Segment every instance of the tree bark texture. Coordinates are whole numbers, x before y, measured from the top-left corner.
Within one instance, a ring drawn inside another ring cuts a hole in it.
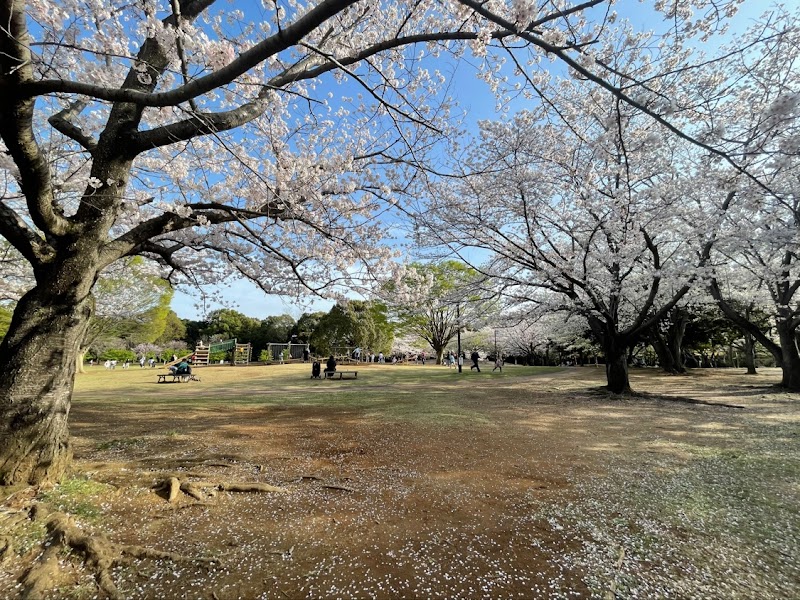
[[[619,394],[631,392],[629,380],[628,365],[628,355],[631,344],[629,338],[622,336],[616,329],[616,324],[590,316],[588,322],[596,339],[601,341],[604,353],[607,381],[607,389],[613,393]]]
[[[744,332],[744,347],[743,349],[745,365],[747,369],[747,374],[752,375],[757,374],[755,359],[755,341],[749,332]]]
[[[673,314],[669,325],[666,331],[662,333],[657,324],[652,329],[652,344],[663,370],[672,374],[680,374],[685,373],[686,369],[683,358],[682,344],[689,318],[679,310],[677,314]]]
[[[617,394],[627,393],[631,391],[628,369],[627,359],[628,355],[626,346],[621,344],[619,340],[615,339],[609,339],[603,341],[606,365],[607,385],[608,390]]]
[[[77,359],[92,310],[92,300],[84,281],[78,294],[61,294],[41,284],[23,296],[16,308],[8,334],[0,346],[0,457],[0,484],[58,482],[71,460],[68,420]]]
[[[795,330],[791,325],[789,319],[784,320],[779,317],[777,324],[777,330],[779,338],[781,351],[782,387],[794,392],[800,391],[800,354],[797,347],[795,335]]]

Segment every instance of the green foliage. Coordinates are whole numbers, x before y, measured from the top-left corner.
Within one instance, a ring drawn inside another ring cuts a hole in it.
[[[218,363],[222,360],[230,360],[230,351],[226,350],[221,351],[217,351],[209,353],[209,361],[212,363]]]
[[[12,316],[13,316],[13,310],[11,307],[4,305],[0,305],[0,341],[4,338],[9,328]]]
[[[247,339],[253,344],[254,352],[258,353],[262,350],[266,348],[269,343],[283,343],[288,342],[295,331],[296,324],[294,318],[289,315],[285,314],[277,316],[269,316],[260,322],[258,326]]]
[[[312,313],[304,313],[298,320],[295,327],[297,334],[297,341],[300,343],[308,343],[311,347],[311,351],[321,353],[314,345],[312,335],[316,330],[319,325],[320,320],[324,318],[327,313],[320,311]]]
[[[272,362],[272,357],[268,350],[265,349],[260,351],[259,356],[259,361],[264,363],[268,363]]]
[[[405,293],[397,295],[394,283],[389,286],[387,295],[391,300],[392,313],[398,322],[398,328],[405,333],[414,335],[425,341],[439,356],[457,334],[460,325],[461,329],[478,328],[486,313],[492,309],[476,292],[476,285],[480,280],[480,275],[473,269],[458,261],[450,260],[439,263],[414,263],[409,266],[406,277],[402,283]]]
[[[142,314],[139,318],[134,321],[136,325],[127,337],[134,345],[140,343],[153,343],[161,337],[162,337],[165,331],[169,314],[171,312],[170,305],[174,292],[167,281],[158,280],[157,285],[161,288],[162,292],[157,305]]]
[[[374,302],[351,300],[345,303],[335,305],[328,314],[320,319],[311,337],[311,343],[317,353],[328,354],[332,352],[333,348],[342,346],[359,347],[377,352],[390,352],[394,334],[393,324],[388,319],[386,305]]]
[[[295,320],[289,315],[285,314],[278,316],[270,316],[261,321],[259,328],[259,335],[268,343],[277,343],[289,341],[296,325]]]
[[[16,524],[11,530],[4,532],[12,537],[14,553],[18,556],[25,556],[35,548],[41,546],[48,534],[43,519],[37,520],[26,519]]]
[[[164,329],[162,333],[156,341],[156,343],[163,344],[175,340],[184,340],[186,336],[187,332],[186,326],[183,320],[180,319],[174,311],[170,309],[165,317],[164,324]]]
[[[222,308],[209,313],[208,324],[203,333],[205,337],[211,338],[216,336],[220,339],[231,339],[235,338],[241,341],[247,341],[251,339],[261,324],[258,319],[252,318],[232,309]]]
[[[136,360],[136,354],[132,350],[122,349],[108,349],[99,356],[98,357],[99,360],[116,360],[119,362],[123,362],[126,360],[133,362]]]
[[[727,351],[733,346],[737,346],[743,336],[742,331],[728,320],[715,306],[693,311],[686,329],[683,339],[683,347],[685,351],[694,356],[706,359],[711,356],[715,356],[716,363],[719,367],[727,363]],[[749,320],[766,333],[770,330],[771,323],[769,315],[759,308],[750,308],[733,302],[739,312],[748,314]],[[771,364],[771,354],[759,358],[760,364]]]
[[[96,285],[94,292],[97,305],[96,314],[91,318],[84,345],[89,350],[88,355],[103,359],[109,348],[133,347],[142,344],[151,344],[167,335],[167,326],[173,313],[169,307],[174,293],[169,282],[149,273],[142,268],[142,258],[136,258],[125,263],[114,274],[100,279]],[[174,322],[171,334],[180,334],[180,328],[176,331]]]
[[[205,321],[199,321],[186,319],[182,319],[185,330],[184,340],[189,347],[194,347],[203,337],[204,330],[209,324]]]

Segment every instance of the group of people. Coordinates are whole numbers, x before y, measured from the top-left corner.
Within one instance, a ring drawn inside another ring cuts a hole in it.
[[[472,363],[469,370],[476,370],[480,373],[480,356],[477,350],[473,350],[470,356]],[[447,364],[449,368],[455,367],[457,358],[454,352],[450,349],[444,359],[443,364]],[[365,355],[365,362],[372,362],[385,363],[386,359],[383,353],[379,352],[377,356],[370,354]],[[326,371],[334,372],[336,370],[337,362],[332,354],[326,362]],[[503,361],[502,357],[498,355],[495,360],[494,365],[493,372],[499,369],[502,373]],[[426,361],[426,353],[423,351],[416,355],[416,361],[424,365]],[[357,347],[352,355],[358,361],[361,356],[361,349]],[[462,352],[459,362],[462,366],[466,358],[466,353]],[[397,358],[393,356],[392,359],[393,364],[397,362]]]
[[[385,363],[387,359],[383,352],[376,353],[369,351],[362,351],[361,347],[356,347],[352,353],[352,358],[358,362],[362,361],[368,363]]]
[[[470,370],[477,370],[477,372],[481,372],[480,365],[480,356],[477,350],[473,350],[470,356],[471,363]],[[450,369],[456,365],[457,358],[455,353],[451,350],[449,350],[444,360],[445,363]],[[502,373],[503,362],[502,358],[499,354],[495,359],[493,372],[499,369]],[[463,365],[463,363],[466,358],[466,354],[463,351],[458,359],[459,364]]]
[[[154,368],[156,363],[156,359],[152,357],[148,359],[144,356],[140,356],[139,359],[140,368],[144,368],[145,367],[145,363],[146,361],[150,368]]]

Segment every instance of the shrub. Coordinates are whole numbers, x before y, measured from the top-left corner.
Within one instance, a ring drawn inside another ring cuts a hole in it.
[[[119,362],[123,362],[127,360],[133,363],[136,359],[136,355],[132,350],[118,349],[108,349],[98,357],[98,360],[104,361],[107,360],[116,360]]]
[[[230,352],[226,350],[221,351],[217,351],[210,353],[209,358],[210,363],[219,363],[220,360],[229,360],[229,356]]]

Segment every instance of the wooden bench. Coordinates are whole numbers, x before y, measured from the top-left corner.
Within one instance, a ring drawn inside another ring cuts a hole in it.
[[[159,374],[157,383],[168,383],[181,382],[183,383],[191,381],[200,381],[199,378],[191,374],[186,373],[176,374],[169,373],[165,374]],[[168,378],[172,378],[169,381]]]
[[[357,375],[358,371],[325,371],[324,373],[326,379],[345,379],[350,378],[357,379]]]

